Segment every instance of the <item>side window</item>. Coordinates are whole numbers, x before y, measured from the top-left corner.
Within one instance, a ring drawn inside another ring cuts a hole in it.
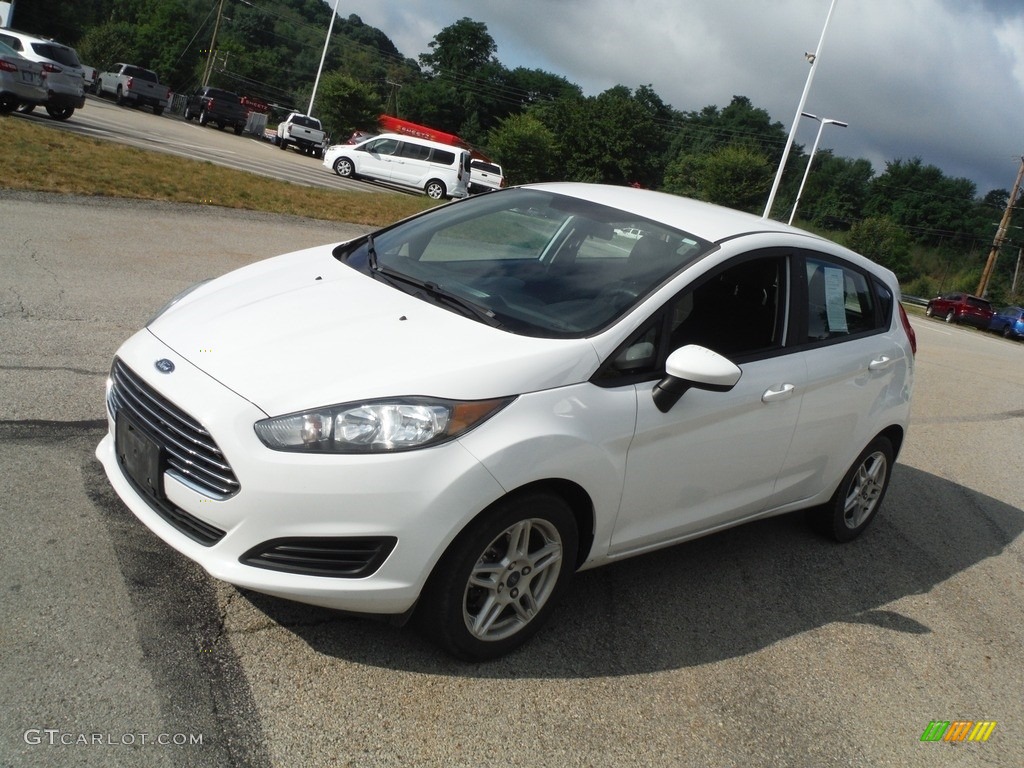
[[[820,257],[809,257],[806,261],[807,291],[808,295],[806,341],[810,342],[831,340],[872,331],[879,327],[881,314],[877,303],[879,298],[872,288],[872,284],[864,274],[846,265]]]
[[[434,148],[432,151],[430,158],[430,162],[438,163],[443,165],[450,166],[455,162],[455,153]]]
[[[745,260],[714,274],[677,298],[671,307],[669,351],[690,344],[697,344],[729,357],[764,353],[783,347],[785,333],[787,270],[788,260],[782,255]]]
[[[672,351],[688,344],[696,344],[713,350],[726,357],[737,358],[768,354],[784,347],[788,312],[789,257],[782,255],[768,255],[739,261],[702,279],[673,298],[620,349],[602,368],[594,379],[596,383],[614,386],[626,379],[632,381],[663,375],[665,360]]]
[[[394,155],[398,147],[398,142],[393,139],[381,139],[366,146],[366,150],[372,153],[383,155]]]
[[[419,144],[408,142],[403,142],[399,153],[401,157],[418,160],[427,160],[431,151],[429,147]]]

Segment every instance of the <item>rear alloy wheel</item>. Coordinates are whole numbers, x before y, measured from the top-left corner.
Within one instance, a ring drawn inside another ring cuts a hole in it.
[[[209,118],[208,114],[206,110],[202,110],[199,115],[198,119],[199,125],[206,126],[209,122]]]
[[[25,103],[18,106],[18,111],[24,114],[32,113],[36,105],[33,103]]]
[[[438,180],[430,180],[425,187],[425,192],[428,197],[435,200],[443,199],[446,195],[447,190],[444,184]]]
[[[522,645],[539,630],[557,602],[575,568],[578,545],[578,531],[573,514],[563,499],[544,493],[527,493],[500,501],[489,513],[480,517],[459,536],[439,562],[425,589],[417,617],[426,633],[451,654],[466,660],[479,661],[498,657]]]
[[[945,318],[945,322],[951,324],[955,322],[956,318],[954,310],[949,310]]]
[[[354,178],[354,168],[351,160],[342,156],[336,160],[333,166],[335,172],[338,175],[345,178]]]
[[[1014,336],[1014,332],[1009,324],[1004,327],[1002,333],[1003,337],[1011,340]]]
[[[56,120],[63,121],[69,119],[73,114],[76,108],[72,107],[55,107],[47,106],[46,110],[50,117]]]
[[[17,109],[19,103],[17,99],[8,94],[2,94],[0,97],[0,114],[9,114]]]
[[[888,438],[878,437],[862,452],[842,481],[830,501],[816,513],[815,522],[819,530],[839,542],[848,542],[859,536],[870,524],[883,500],[887,489],[894,460],[893,448]]]

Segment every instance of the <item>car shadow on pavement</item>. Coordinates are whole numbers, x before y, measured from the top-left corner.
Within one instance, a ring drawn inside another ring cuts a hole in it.
[[[248,592],[242,594],[259,610],[306,642],[315,652],[361,664],[435,674],[487,678],[584,678],[645,673],[700,665],[746,655],[790,637],[835,622],[869,624],[891,631],[920,635],[931,633],[929,627],[888,606],[903,597],[924,593],[983,560],[999,555],[1024,529],[1024,511],[947,480],[898,464],[879,517],[861,538],[841,546],[812,533],[804,512],[765,520],[577,575],[548,625],[523,648],[503,659],[475,665],[452,660],[409,628],[402,629]]]

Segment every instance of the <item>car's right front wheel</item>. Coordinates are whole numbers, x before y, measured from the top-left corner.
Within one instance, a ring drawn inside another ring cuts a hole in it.
[[[559,497],[545,493],[532,492],[509,497],[497,503],[490,511],[476,520],[456,539],[437,566],[426,587],[417,616],[425,632],[450,653],[465,660],[480,661],[499,657],[522,645],[538,631],[554,607],[574,571],[578,547],[578,528],[570,507]]]
[[[859,536],[873,520],[884,498],[889,482],[894,461],[894,453],[891,441],[881,435],[871,442],[860,455],[846,474],[829,502],[815,512],[816,527],[823,533],[840,542],[848,542]]]

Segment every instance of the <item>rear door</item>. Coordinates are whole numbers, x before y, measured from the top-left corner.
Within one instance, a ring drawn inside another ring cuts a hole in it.
[[[838,258],[813,252],[803,252],[796,263],[797,299],[804,310],[795,317],[794,341],[804,356],[807,376],[798,426],[771,503],[774,508],[832,491],[858,454],[887,425],[894,422],[890,411],[906,407],[909,396],[908,358],[897,332],[893,330],[896,297],[878,278]]]
[[[393,158],[391,166],[391,181],[408,186],[421,186],[420,181],[426,174],[429,167],[428,161],[431,151],[430,147],[415,142],[403,141]]]

